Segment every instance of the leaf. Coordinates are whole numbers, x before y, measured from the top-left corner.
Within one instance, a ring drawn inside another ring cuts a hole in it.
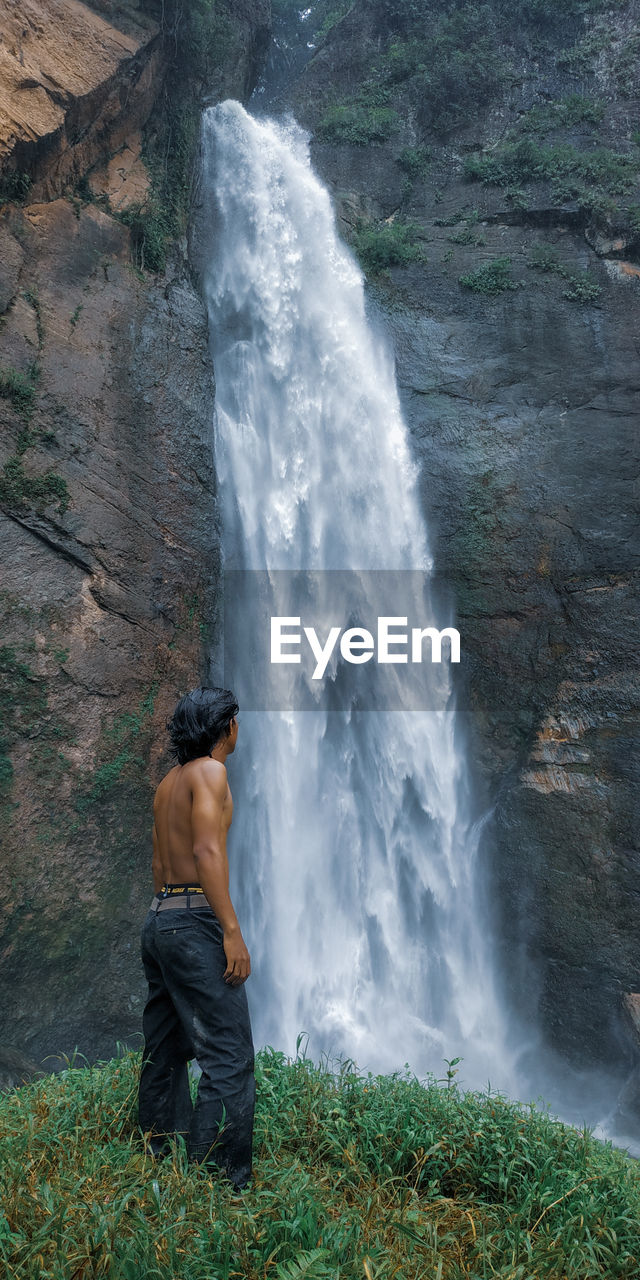
[[[329,1255],[325,1248],[317,1248],[312,1250],[301,1251],[296,1258],[278,1266],[277,1274],[278,1280],[333,1280],[337,1275],[337,1271],[328,1269],[327,1262]]]

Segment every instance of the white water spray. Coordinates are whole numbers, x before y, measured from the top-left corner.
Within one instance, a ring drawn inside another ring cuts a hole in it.
[[[445,1059],[462,1056],[459,1078],[465,1087],[514,1089],[513,1067],[494,984],[481,878],[476,858],[480,830],[471,818],[465,764],[456,742],[455,711],[244,712],[241,705],[237,754],[228,760],[235,815],[229,841],[235,901],[253,960],[248,992],[256,1041],[293,1052],[299,1031],[308,1033],[310,1050],[348,1055],[363,1069],[389,1071],[407,1064],[418,1074],[443,1075]],[[427,585],[433,565],[389,349],[367,321],[362,273],[337,233],[331,199],[309,164],[308,135],[296,122],[253,118],[232,99],[206,110],[203,121],[203,197],[209,208],[213,242],[205,281],[216,378],[215,448],[227,567],[253,569],[421,570]],[[238,637],[237,676],[242,672],[243,651]]]

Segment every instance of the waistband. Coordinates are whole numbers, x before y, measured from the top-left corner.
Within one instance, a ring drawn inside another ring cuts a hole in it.
[[[190,891],[185,889],[178,893],[171,895],[166,895],[161,892],[154,895],[149,909],[156,913],[161,910],[174,909],[200,909],[205,908],[213,914],[212,909],[205,896],[203,890],[197,891]]]

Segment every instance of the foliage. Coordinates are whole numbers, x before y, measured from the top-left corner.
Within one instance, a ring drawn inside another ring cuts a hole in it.
[[[489,1276],[512,1280],[575,1278],[633,1280],[640,1255],[640,1170],[636,1161],[590,1134],[554,1120],[533,1103],[515,1103],[495,1092],[463,1092],[454,1081],[418,1080],[407,1070],[389,1075],[360,1075],[350,1061],[321,1065],[266,1048],[257,1053],[253,1181],[239,1197],[216,1169],[189,1165],[181,1138],[170,1155],[157,1162],[145,1153],[137,1121],[136,1100],[141,1052],[123,1052],[110,1062],[83,1068],[75,1057],[65,1069],[0,1097],[0,1256],[13,1280],[96,1275],[111,1280],[232,1280],[294,1280],[351,1280],[437,1276],[442,1280]]]
[[[12,367],[0,368],[0,396],[9,399],[24,423],[17,440],[14,454],[7,459],[0,473],[0,504],[11,510],[30,508],[40,513],[56,502],[58,514],[63,515],[68,508],[70,500],[66,482],[63,477],[51,470],[39,475],[26,472],[24,465],[24,455],[34,442],[34,435],[28,425],[34,406],[40,369],[38,363],[33,363],[25,374]],[[27,292],[26,297],[35,308],[39,345],[45,341],[37,295]]]
[[[197,144],[203,90],[210,86],[229,49],[232,31],[229,19],[215,0],[191,0],[187,6],[180,0],[147,0],[146,8],[160,23],[168,67],[159,99],[144,132],[143,155],[151,176],[150,196],[115,215],[131,229],[134,264],[140,269],[157,272],[165,269],[168,244],[186,232],[193,162]]]
[[[608,220],[615,216],[624,218],[624,211],[617,208],[619,198],[637,189],[639,167],[638,156],[630,152],[618,152],[602,146],[582,151],[568,143],[542,144],[529,135],[495,148],[488,154],[467,156],[462,167],[465,180],[502,186],[515,208],[527,208],[527,193],[522,185],[537,182],[550,182],[550,198],[558,205],[574,202],[592,217]]]
[[[352,8],[353,0],[315,0],[311,13],[302,0],[272,0],[271,11],[275,25],[280,24],[289,27],[296,24],[301,28],[304,21],[305,39],[309,39],[315,44],[321,43],[330,31],[346,14]],[[300,20],[300,14],[305,14],[304,18]],[[306,17],[310,18],[312,22],[306,22]]]
[[[384,142],[399,124],[398,112],[388,106],[365,102],[355,99],[331,104],[325,109],[316,129],[316,136],[321,141],[336,144],[367,145]]]
[[[627,212],[627,218],[629,226],[634,236],[640,236],[640,204],[635,204],[628,207]]]
[[[354,249],[364,270],[373,275],[379,274],[390,266],[405,265],[413,261],[424,260],[424,251],[419,241],[420,227],[412,221],[400,221],[396,219],[392,222],[384,222],[373,225],[359,222],[354,231],[352,241]]]
[[[43,350],[45,337],[42,309],[39,296],[37,289],[31,289],[23,291],[23,296],[27,302],[31,305],[35,313],[38,348],[39,351]]]
[[[466,226],[460,230],[449,235],[447,238],[450,243],[465,246],[470,246],[479,247],[486,243],[485,237],[470,226]]]
[[[528,265],[537,270],[543,272],[556,272],[560,269],[560,265],[558,257],[555,251],[548,245],[534,245],[529,253]]]
[[[596,301],[600,296],[602,291],[600,285],[589,277],[589,273],[585,272],[580,274],[574,273],[568,276],[569,286],[563,293],[563,297],[569,300],[587,303]]]
[[[601,123],[605,113],[605,101],[586,98],[576,93],[572,93],[566,97],[551,102],[536,104],[526,112],[519,122],[519,128],[526,133],[545,133],[562,127],[567,128],[583,123],[595,126]]]
[[[405,147],[396,158],[396,162],[412,179],[423,178],[426,174],[432,158],[430,149],[425,146],[412,147]]]
[[[4,172],[0,177],[0,204],[5,202],[24,203],[30,193],[32,182],[30,175],[26,172],[18,170]]]
[[[166,262],[167,244],[175,227],[175,223],[168,208],[164,206],[158,198],[152,195],[148,202],[133,202],[118,213],[119,220],[129,227],[131,232],[133,258],[136,266],[143,270],[158,272],[164,269]]]
[[[10,399],[15,408],[23,417],[27,417],[32,409],[35,397],[38,373],[37,366],[32,365],[28,372],[24,374],[12,367],[0,368],[0,396]]]
[[[78,813],[83,814],[105,800],[110,798],[115,788],[121,786],[123,781],[128,778],[138,780],[144,777],[146,769],[145,750],[140,751],[143,736],[150,726],[158,684],[154,682],[134,711],[122,713],[104,725],[99,752],[100,763],[81,785],[75,804]]]
[[[464,176],[467,180],[505,186],[521,182],[566,179],[581,179],[592,183],[613,194],[622,195],[634,188],[638,164],[637,158],[630,154],[614,152],[604,146],[582,152],[567,142],[551,146],[540,144],[529,137],[494,149],[489,155],[475,155],[466,157],[463,167]]]
[[[507,257],[499,257],[483,264],[475,270],[459,277],[459,283],[470,290],[490,296],[496,295],[507,290],[516,290],[522,282],[514,281],[511,275],[511,259]]]
[[[1,700],[3,729],[9,731],[14,739],[28,733],[46,708],[46,698],[43,692],[42,683],[34,670],[20,658],[14,645],[1,645],[0,650]]]
[[[58,515],[63,515],[69,507],[70,499],[68,488],[64,478],[52,470],[35,475],[25,471],[22,456],[15,454],[6,462],[0,475],[0,503],[11,509],[29,508],[41,513],[56,502]]]
[[[47,702],[42,683],[31,666],[20,657],[14,645],[1,645],[0,650],[0,801],[4,805],[8,800],[13,778],[13,769],[9,752],[17,740],[31,731],[46,710]]]
[[[313,33],[313,39],[315,43],[319,43],[326,37],[328,33],[346,14],[352,8],[353,0],[329,0],[326,4],[319,3],[314,8],[313,16],[315,24],[320,20]]]
[[[556,274],[565,280],[568,286],[563,292],[562,296],[568,300],[584,303],[595,302],[600,296],[602,291],[601,287],[592,277],[589,271],[578,273],[572,271],[563,264],[550,246],[542,245],[535,245],[530,251],[528,265],[532,268],[541,272]]]
[[[441,132],[467,116],[475,107],[492,98],[505,81],[508,67],[498,38],[493,12],[488,4],[466,4],[447,11],[433,11],[421,28],[403,38],[392,39],[386,51],[374,59],[370,80],[391,86],[404,85],[416,109],[421,126]]]

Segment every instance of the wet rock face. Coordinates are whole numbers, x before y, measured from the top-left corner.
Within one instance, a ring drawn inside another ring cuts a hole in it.
[[[92,1061],[113,1054],[117,1039],[139,1044],[145,988],[137,941],[151,895],[151,805],[154,787],[170,765],[165,722],[182,692],[211,678],[209,652],[215,629],[220,561],[212,440],[214,378],[209,357],[206,315],[182,243],[169,246],[166,269],[155,273],[136,269],[129,229],[113,214],[133,201],[144,200],[149,180],[140,151],[140,127],[167,88],[158,14],[172,5],[33,0],[21,8],[20,32],[15,5],[4,5],[0,69],[5,94],[0,112],[0,434],[0,517],[4,548],[0,603],[0,956],[5,1020],[1,1084],[15,1072],[77,1049]],[[226,48],[219,61],[218,92],[241,96],[254,82],[269,16],[266,0],[235,5],[229,1]],[[88,202],[92,181],[114,204]],[[82,200],[73,192],[79,178],[87,178]],[[25,172],[31,187],[10,178]],[[15,82],[23,66],[30,83]],[[4,202],[17,193],[28,203]],[[190,99],[197,112],[198,82]]]
[[[495,809],[485,836],[485,857],[491,864],[506,998],[572,1062],[625,1068],[636,1056],[621,999],[640,985],[636,919],[640,889],[637,641],[638,551],[634,490],[640,444],[637,428],[637,328],[640,249],[637,232],[607,226],[546,183],[533,184],[514,202],[498,187],[464,180],[464,156],[500,143],[526,110],[577,91],[587,98],[609,95],[602,122],[542,136],[588,150],[603,147],[630,151],[629,101],[603,54],[593,71],[583,60],[580,86],[542,47],[521,59],[522,81],[498,93],[442,137],[426,131],[398,98],[388,100],[400,117],[388,141],[332,144],[322,131],[328,101],[353,101],[365,68],[382,47],[378,5],[357,0],[289,90],[289,100],[312,136],[312,162],[332,190],[339,222],[348,241],[360,227],[413,219],[424,260],[369,273],[370,312],[381,317],[393,343],[402,402],[422,471],[422,494],[438,570],[455,585],[466,682],[462,724],[480,804]],[[465,287],[459,280],[498,259],[508,258],[509,287],[499,290]],[[605,19],[616,26],[606,48],[622,48],[630,17],[626,11]],[[571,296],[570,277],[597,284],[591,298]],[[409,181],[398,158],[405,147],[417,163]],[[602,38],[604,18],[595,18],[591,39]],[[541,253],[554,269],[535,269]],[[421,146],[429,157],[420,171]]]
[[[7,421],[2,443],[3,493],[3,695],[5,754],[14,776],[3,807],[2,966],[12,1041],[34,1057],[75,1047],[98,1054],[139,1027],[141,988],[138,959],[132,941],[152,894],[150,833],[152,784],[168,766],[164,721],[181,693],[201,680],[203,623],[213,612],[218,553],[211,440],[212,374],[207,355],[206,317],[180,260],[158,281],[140,279],[131,267],[128,230],[91,205],[78,213],[63,199],[4,212],[0,230],[13,270],[3,332],[3,364],[34,389],[27,411],[16,397],[2,397]],[[65,486],[41,499],[37,481],[48,474]],[[12,458],[21,467],[22,485],[6,486]]]

